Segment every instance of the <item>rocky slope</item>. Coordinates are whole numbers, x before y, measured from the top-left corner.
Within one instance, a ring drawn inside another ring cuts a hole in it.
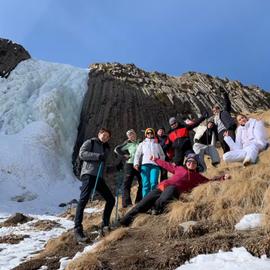
[[[0,38],[0,77],[4,77],[7,78],[10,73],[17,65],[19,63],[24,60],[31,58],[30,54],[20,45],[12,42],[12,41],[5,39]]]
[[[193,72],[188,72],[178,77],[170,76],[166,74],[155,72],[147,72],[131,64],[124,65],[116,63],[108,63],[106,64],[92,64],[89,74],[88,89],[84,99],[77,139],[74,147],[73,162],[77,172],[78,151],[81,145],[86,139],[95,135],[100,127],[106,127],[111,129],[113,133],[111,144],[114,145],[125,139],[125,133],[127,129],[134,128],[141,135],[140,131],[148,127],[152,127],[156,128],[163,125],[168,130],[168,118],[172,116],[176,116],[180,118],[186,117],[195,118],[206,110],[210,112],[213,104],[223,105],[222,91],[226,91],[229,95],[232,102],[232,107],[235,112],[249,112],[261,110],[265,110],[270,108],[270,94],[255,86],[244,86],[238,81],[233,81],[226,79],[222,79],[205,74]],[[22,61],[31,58],[30,54],[21,46],[6,39],[0,39],[0,77],[7,78],[11,71]]]
[[[235,112],[250,112],[260,110],[267,110],[270,106],[270,94],[255,86],[245,86],[238,81],[233,81],[226,79],[222,79],[205,74],[193,72],[188,72],[179,77],[168,76],[167,74],[155,72],[147,72],[138,68],[132,64],[106,63],[108,64],[93,64],[89,73],[88,90],[85,97],[81,114],[81,118],[80,125],[78,129],[78,136],[74,151],[73,160],[75,161],[79,148],[85,139],[94,136],[100,127],[108,127],[113,131],[112,145],[118,143],[125,138],[125,131],[132,128],[139,132],[147,127],[152,127],[156,128],[163,125],[168,130],[168,118],[172,116],[183,117],[196,117],[206,110],[211,113],[211,108],[215,104],[223,105],[222,91],[226,91],[229,95],[232,102],[232,107]]]

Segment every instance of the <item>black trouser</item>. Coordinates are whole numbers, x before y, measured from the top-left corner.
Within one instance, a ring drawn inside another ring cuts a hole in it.
[[[165,171],[165,169],[160,167],[161,171],[161,173],[160,182],[164,180],[168,179],[168,174],[166,169]]]
[[[121,219],[120,223],[125,226],[128,226],[133,220],[137,214],[146,212],[154,206],[155,209],[161,212],[163,211],[165,207],[170,201],[179,196],[179,192],[177,190],[175,186],[168,186],[163,192],[158,189],[157,188],[153,190],[146,196],[134,207]]]
[[[86,205],[90,197],[92,191],[94,187],[96,180],[96,176],[88,175],[83,175],[82,178],[82,182],[80,198],[77,206],[75,218],[75,228],[82,228],[83,213]],[[110,219],[111,213],[115,203],[115,199],[110,190],[106,184],[103,178],[99,178],[98,181],[96,189],[99,193],[105,200],[106,202],[103,214],[103,221],[102,225],[104,226],[108,226],[110,222]]]
[[[136,196],[135,201],[135,203],[138,203],[142,198],[142,184],[140,172],[136,170],[133,168],[133,164],[126,163],[125,168],[125,177],[123,183],[122,203],[122,207],[124,208],[127,207],[132,204],[130,193],[132,184],[134,177],[136,177],[138,182],[138,187]]]
[[[174,151],[174,155],[173,162],[177,165],[183,165],[184,159],[186,154],[187,155],[189,153],[194,153],[191,142],[189,138],[181,138],[179,142],[174,145],[173,144]]]
[[[228,145],[225,141],[224,139],[224,135],[223,135],[225,131],[228,131],[229,132],[229,136],[232,137],[232,138],[235,142],[235,132],[232,130],[223,130],[218,133],[218,138],[219,140],[224,153],[228,152],[229,150],[230,152],[230,149]]]

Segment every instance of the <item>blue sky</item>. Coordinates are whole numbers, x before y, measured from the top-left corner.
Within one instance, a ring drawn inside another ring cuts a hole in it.
[[[245,84],[256,84],[269,92],[270,88],[269,64],[270,60],[270,0],[147,0],[24,0],[0,0],[1,5],[0,14],[0,37],[7,38],[23,45],[34,58],[49,61],[69,64],[80,67],[86,67],[93,62],[109,62],[132,63],[148,71],[158,71],[178,76],[187,71],[197,71],[220,77],[239,80]]]

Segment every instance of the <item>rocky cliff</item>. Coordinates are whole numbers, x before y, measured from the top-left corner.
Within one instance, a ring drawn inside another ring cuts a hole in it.
[[[223,103],[221,91],[226,91],[229,95],[232,102],[232,107],[235,112],[249,112],[269,109],[270,105],[270,94],[255,86],[245,86],[238,81],[233,81],[226,79],[222,79],[205,74],[193,72],[188,72],[178,77],[169,76],[166,74],[155,72],[147,72],[131,64],[124,65],[116,63],[108,63],[106,64],[93,64],[89,73],[88,90],[85,97],[81,114],[81,118],[80,125],[78,129],[78,136],[74,151],[73,161],[77,158],[78,150],[84,140],[95,135],[100,127],[106,127],[111,129],[113,133],[111,144],[114,145],[125,139],[125,131],[132,128],[139,132],[147,127],[152,127],[156,128],[162,126],[168,129],[168,118],[172,116],[183,117],[196,117],[206,110],[211,113],[211,109],[214,104],[218,104],[222,107]]]
[[[19,63],[24,60],[31,58],[30,54],[20,45],[12,42],[11,40],[5,39],[0,38],[0,77],[4,77],[7,78],[10,73],[17,65]]]

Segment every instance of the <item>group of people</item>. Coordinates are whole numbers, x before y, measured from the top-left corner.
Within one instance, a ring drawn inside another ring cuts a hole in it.
[[[170,130],[166,136],[164,127],[158,128],[156,134],[154,128],[146,128],[143,141],[139,142],[135,130],[131,129],[126,132],[127,140],[115,147],[114,151],[125,163],[122,190],[122,208],[132,207],[131,192],[132,183],[136,177],[138,184],[135,205],[120,221],[121,225],[128,226],[137,214],[146,212],[150,210],[154,214],[158,214],[164,211],[166,205],[172,200],[179,197],[180,193],[191,191],[194,187],[212,180],[225,180],[231,177],[228,174],[217,176],[212,179],[208,179],[200,173],[208,169],[203,157],[209,154],[213,167],[219,166],[220,160],[215,141],[219,141],[224,153],[222,158],[227,162],[243,162],[244,167],[256,162],[259,152],[268,147],[266,132],[263,122],[248,117],[242,114],[238,114],[235,120],[231,115],[231,105],[228,95],[224,92],[225,109],[221,110],[217,105],[212,108],[213,118],[209,120],[207,111],[197,120],[177,121],[174,116],[169,119]],[[102,220],[101,231],[109,229],[111,213],[115,204],[115,199],[103,178],[104,164],[108,156],[109,148],[108,142],[111,137],[111,131],[102,127],[98,133],[97,138],[93,138],[84,142],[79,151],[79,156],[83,163],[81,174],[82,185],[80,197],[76,211],[74,232],[77,241],[87,241],[82,225],[83,212],[91,193],[94,188],[102,195],[106,202]],[[168,178],[167,172],[171,172],[172,176]],[[196,132],[192,140],[191,132]]]

